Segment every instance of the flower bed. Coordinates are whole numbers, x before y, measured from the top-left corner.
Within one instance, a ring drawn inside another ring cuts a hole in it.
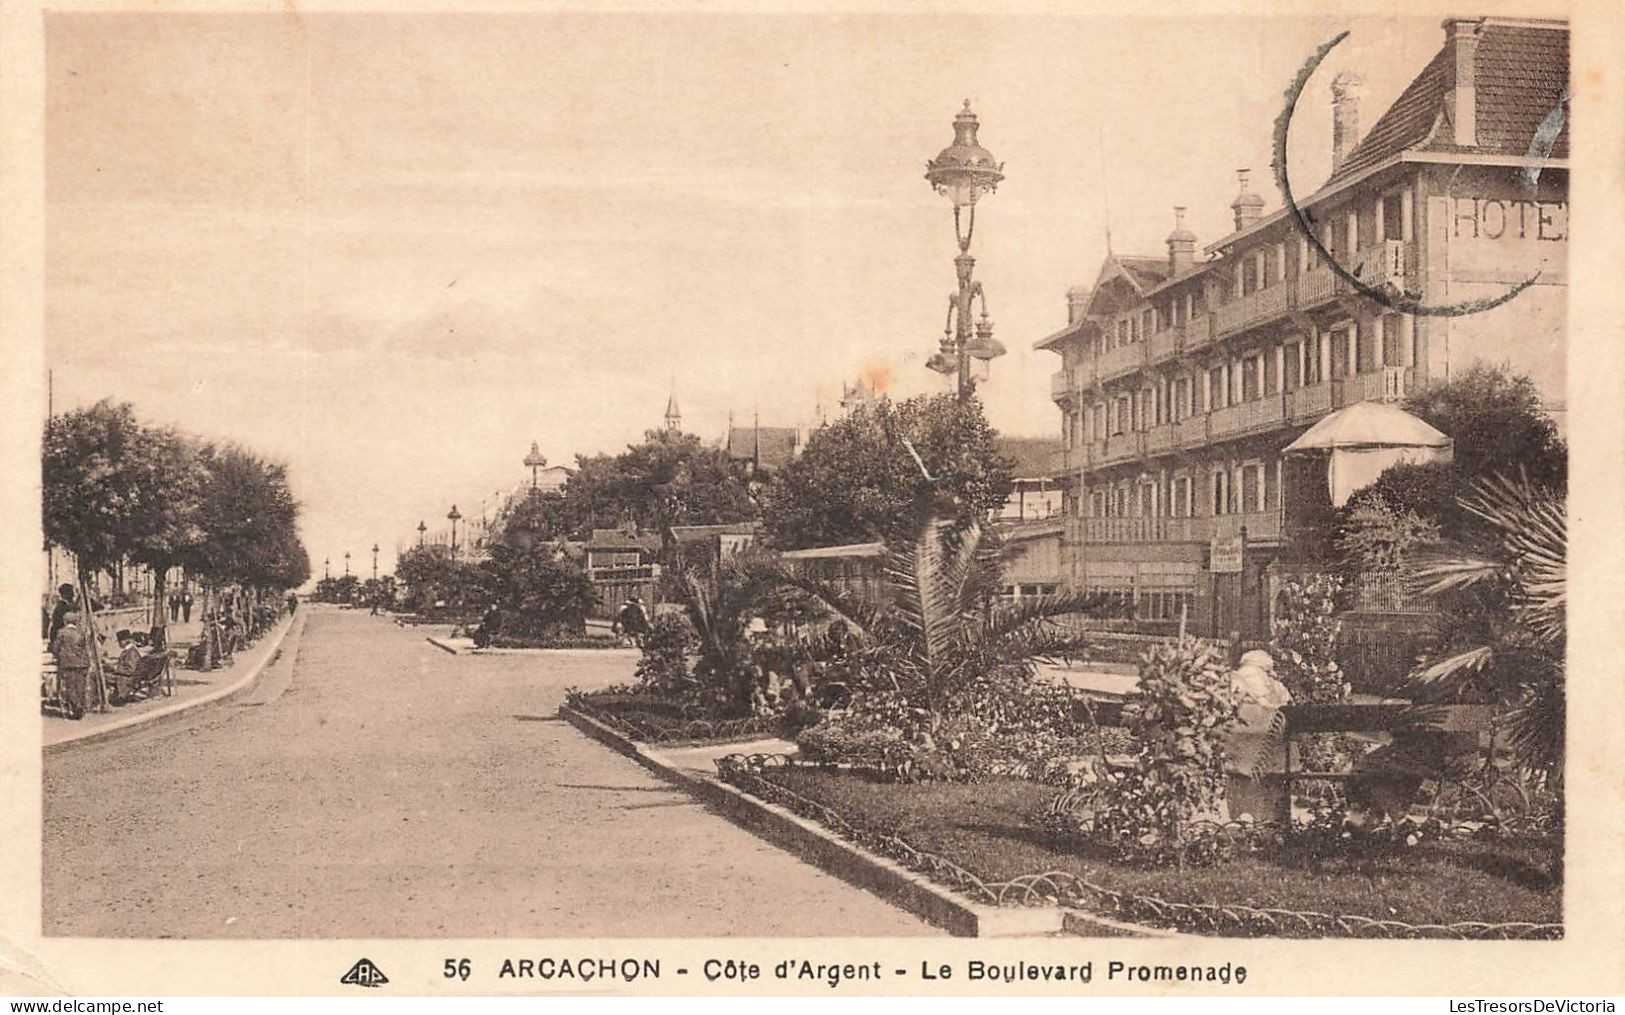
[[[498,635],[491,640],[490,647],[500,649],[611,649],[625,647],[614,635],[589,634],[559,634],[543,636],[515,635]]]
[[[734,756],[717,763],[725,782],[825,824],[834,831],[988,904],[1064,903],[1146,924],[1224,936],[1548,938],[1561,937],[1560,845],[1496,841],[1445,841],[1317,855],[1289,844],[1270,854],[1250,853],[1213,867],[1180,870],[1129,865],[1050,832],[1041,818],[1054,790],[1024,779],[1000,778],[971,783],[885,783],[857,771]]]
[[[586,694],[572,689],[566,694],[568,706],[605,724],[637,742],[675,746],[681,744],[742,742],[781,736],[785,733],[783,715],[750,716],[739,718],[725,717],[673,697],[633,689],[610,688]]]

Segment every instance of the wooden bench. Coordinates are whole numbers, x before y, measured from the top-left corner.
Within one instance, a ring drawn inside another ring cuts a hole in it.
[[[1434,735],[1462,742],[1475,742],[1493,729],[1494,705],[1470,704],[1353,703],[1349,704],[1287,705],[1273,711],[1276,718],[1259,720],[1273,710],[1258,708],[1250,727],[1259,756],[1240,759],[1254,782],[1274,790],[1256,796],[1271,799],[1277,817],[1285,823],[1289,821],[1293,784],[1308,780],[1342,782],[1381,775],[1356,767],[1342,771],[1322,771],[1298,767],[1295,739],[1315,733],[1420,734]],[[1074,699],[1073,714],[1077,720],[1107,726],[1121,725],[1124,701]],[[1438,777],[1435,772],[1418,769],[1407,774],[1424,779]]]

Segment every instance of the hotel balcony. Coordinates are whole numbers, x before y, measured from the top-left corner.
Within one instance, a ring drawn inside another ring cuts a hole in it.
[[[1279,509],[1212,516],[1192,517],[1111,517],[1077,518],[1071,530],[1075,542],[1086,544],[1166,543],[1206,543],[1215,538],[1234,538],[1245,528],[1249,542],[1278,542],[1282,534],[1282,513]]]
[[[1052,401],[1069,400],[1074,397],[1074,391],[1071,371],[1063,370],[1052,373],[1050,383],[1050,394]]]
[[[1220,438],[1243,434],[1280,425],[1283,421],[1283,410],[1282,399],[1277,395],[1270,395],[1215,410],[1211,414],[1209,433],[1212,438]]]
[[[1416,245],[1414,241],[1388,240],[1359,250],[1349,271],[1365,285],[1375,288],[1391,287],[1401,291],[1414,292],[1419,287],[1416,260]],[[1296,283],[1295,305],[1301,309],[1307,309],[1330,300],[1357,291],[1348,281],[1336,274],[1330,266],[1323,264],[1301,274]]]
[[[1184,326],[1172,326],[1153,334],[1147,342],[1147,361],[1153,363],[1162,361],[1176,356],[1181,350],[1184,344]]]
[[[1414,369],[1404,367],[1384,367],[1371,372],[1359,373],[1330,382],[1332,406],[1339,408],[1362,401],[1402,401],[1409,393],[1414,377]]]
[[[1204,347],[1213,341],[1215,331],[1213,319],[1214,315],[1205,311],[1200,311],[1184,325],[1184,347],[1187,352]]]
[[[1332,409],[1333,395],[1331,383],[1321,383],[1298,388],[1286,393],[1286,414],[1288,421],[1295,425],[1312,422]]]
[[[1155,426],[1146,431],[1144,435],[1146,454],[1152,456],[1170,453],[1181,448],[1178,428],[1171,424]]]
[[[1147,344],[1143,342],[1131,342],[1112,349],[1100,355],[1095,364],[1098,377],[1102,382],[1116,377],[1128,374],[1140,369],[1146,364]]]
[[[1227,336],[1288,313],[1293,305],[1294,280],[1283,280],[1221,305],[1215,309],[1215,331],[1221,336]]]
[[[1101,449],[1099,456],[1090,463],[1093,465],[1106,465],[1135,459],[1143,456],[1145,452],[1144,434],[1135,431],[1112,435],[1098,445]]]

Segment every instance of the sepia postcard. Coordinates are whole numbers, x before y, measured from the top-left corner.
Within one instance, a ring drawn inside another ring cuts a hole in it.
[[[1608,1011],[1625,986],[1625,766],[1621,766],[1621,222],[1625,176],[1616,4],[1115,3],[36,3],[0,2],[5,473],[5,889],[0,914],[0,992],[36,997],[613,995],[1429,995],[1551,998],[1549,1011]]]

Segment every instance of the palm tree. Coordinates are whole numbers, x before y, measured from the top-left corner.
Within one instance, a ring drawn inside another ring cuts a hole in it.
[[[1562,495],[1520,476],[1515,480],[1500,475],[1477,481],[1459,503],[1477,524],[1467,542],[1422,559],[1412,576],[1423,593],[1440,596],[1445,607],[1450,644],[1445,656],[1417,671],[1411,683],[1419,693],[1433,697],[1476,696],[1503,706],[1508,745],[1515,763],[1555,788],[1561,785],[1564,754],[1566,603],[1566,501]]]
[[[1003,577],[999,540],[977,521],[954,521],[933,513],[911,539],[894,541],[886,547],[884,573],[888,594],[879,603],[855,599],[818,580],[778,570],[777,584],[801,595],[829,615],[844,621],[859,639],[861,663],[872,689],[892,690],[929,714],[929,730],[934,733],[955,709],[963,693],[990,676],[1032,677],[1037,660],[1074,657],[1087,645],[1084,637],[1056,622],[1063,615],[1103,613],[1106,597],[1069,592],[1005,605],[996,601]]]

